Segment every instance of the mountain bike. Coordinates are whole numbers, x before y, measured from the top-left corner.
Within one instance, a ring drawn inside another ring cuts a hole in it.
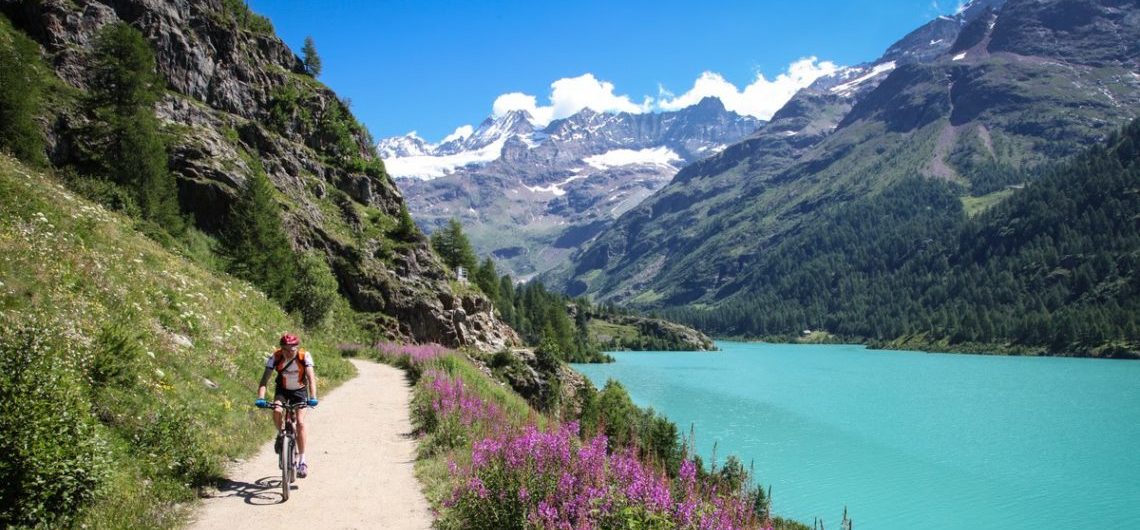
[[[284,411],[285,416],[275,442],[275,448],[278,453],[279,468],[282,474],[281,482],[283,502],[289,500],[290,486],[296,479],[297,458],[296,451],[296,410],[308,407],[307,403],[303,402],[288,404],[278,404],[274,402],[267,404],[266,408],[271,409],[280,408]]]

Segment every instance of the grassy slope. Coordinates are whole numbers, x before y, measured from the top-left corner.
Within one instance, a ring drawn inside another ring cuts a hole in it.
[[[293,320],[252,286],[198,266],[134,231],[131,220],[76,197],[50,177],[26,167],[5,155],[0,160],[0,327],[7,332],[22,328],[49,339],[51,355],[63,355],[69,378],[76,380],[99,423],[95,431],[108,447],[111,471],[102,481],[92,508],[82,513],[79,521],[95,527],[169,527],[177,525],[183,512],[175,504],[193,499],[195,482],[207,482],[228,458],[249,454],[272,435],[269,418],[250,406],[263,360],[281,332],[298,329]],[[352,366],[335,354],[330,330],[303,334],[316,357],[324,391],[352,375]],[[97,363],[109,359],[122,368],[113,385],[99,385],[92,382]],[[19,345],[0,339],[0,352],[6,359]],[[122,339],[113,348],[100,338],[111,335]]]

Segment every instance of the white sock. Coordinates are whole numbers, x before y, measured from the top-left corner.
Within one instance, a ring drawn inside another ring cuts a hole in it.
[[[305,455],[302,453],[298,455],[299,459],[299,463],[305,463]]]

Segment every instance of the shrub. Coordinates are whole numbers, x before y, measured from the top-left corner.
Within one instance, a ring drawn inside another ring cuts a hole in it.
[[[609,379],[601,391],[585,404],[582,416],[583,433],[605,432],[614,447],[627,447],[634,438],[636,408],[623,386],[615,380]]]
[[[240,28],[248,30],[254,33],[266,35],[272,35],[274,31],[272,24],[269,19],[265,17],[252,12],[244,0],[223,0],[223,5],[224,13],[228,14]]]
[[[109,209],[120,212],[131,217],[138,218],[142,216],[142,212],[135,197],[135,193],[125,186],[105,178],[81,176],[71,171],[64,171],[64,177],[68,187],[80,195]]]
[[[144,354],[139,334],[131,323],[113,321],[106,324],[96,338],[90,367],[88,371],[92,384],[96,389],[112,385],[119,387],[132,387],[137,383],[141,359]]]
[[[510,367],[519,363],[519,359],[508,349],[500,349],[494,353],[489,363],[489,366],[494,369]]]
[[[14,155],[24,161],[36,164],[45,164],[43,135],[35,120],[36,114],[40,111],[42,87],[40,78],[35,66],[41,62],[38,47],[33,41],[16,31],[5,20],[0,22],[0,147],[8,150]]]
[[[80,355],[69,347],[49,342],[52,332],[31,327],[0,325],[0,394],[0,481],[0,526],[66,526],[82,508],[95,498],[109,473],[106,445],[80,385],[77,366]]]
[[[150,475],[169,476],[184,484],[201,485],[220,475],[221,466],[216,454],[207,449],[205,430],[199,422],[203,421],[199,416],[183,406],[165,403],[137,418],[138,424],[133,426],[134,434],[132,442],[138,454],[143,455]]]
[[[401,211],[400,209],[398,224],[391,235],[397,239],[404,242],[414,242],[422,239],[422,234],[415,223],[405,203],[401,201]]]

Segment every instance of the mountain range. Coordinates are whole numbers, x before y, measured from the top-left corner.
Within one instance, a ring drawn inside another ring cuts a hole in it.
[[[479,255],[492,255],[505,271],[525,279],[560,264],[583,242],[590,239],[622,214],[668,183],[682,166],[715,153],[755,131],[764,122],[726,110],[718,98],[706,98],[695,105],[676,111],[644,114],[596,112],[588,108],[540,128],[526,111],[514,110],[486,120],[466,135],[455,134],[433,145],[413,134],[381,140],[377,148],[390,174],[397,178],[415,220],[429,231],[453,218],[459,219]]]
[[[566,263],[540,278],[570,294],[654,310],[685,307],[715,312],[718,307],[771,294],[771,260],[784,249],[810,247],[813,237],[846,206],[881,197],[909,200],[895,193],[902,186],[950,186],[966,216],[974,216],[1025,188],[1047,169],[1099,143],[1140,114],[1140,10],[1134,1],[995,0],[970,2],[957,16],[937,18],[904,37],[875,61],[824,77],[802,90],[750,137],[682,169],[673,180],[594,237]],[[778,331],[791,333],[818,325],[823,317],[802,314],[778,326],[739,326],[721,331],[743,334]],[[864,273],[850,256],[839,255],[827,273],[857,276]],[[828,300],[842,299],[843,290],[825,279]],[[884,233],[893,227],[891,219],[865,219]],[[923,240],[901,246],[909,253],[922,252]],[[791,295],[785,293],[770,299],[778,306]]]

